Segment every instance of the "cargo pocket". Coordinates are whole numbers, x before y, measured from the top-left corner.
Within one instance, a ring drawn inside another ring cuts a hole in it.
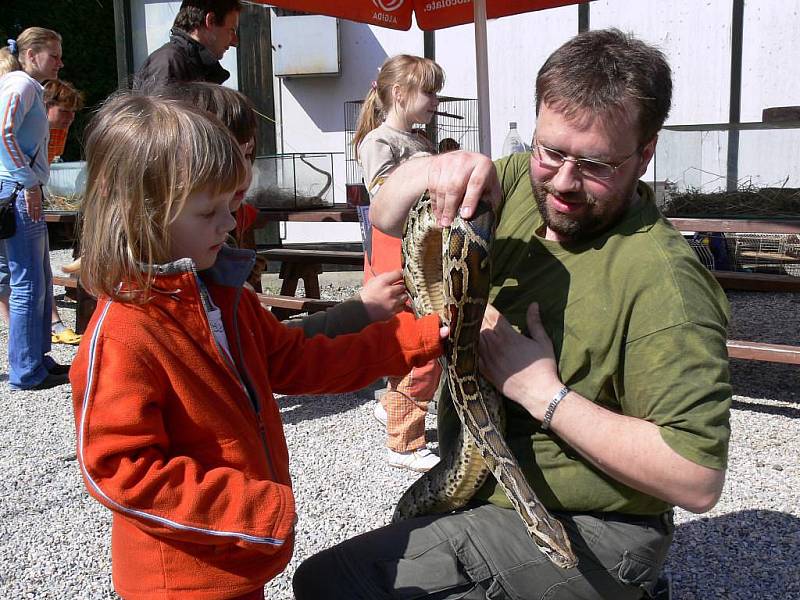
[[[636,586],[648,589],[652,587],[659,576],[660,568],[652,561],[626,550],[623,554],[622,559],[617,570],[617,576],[621,583],[628,585]]]
[[[443,541],[414,555],[408,555],[398,560],[386,561],[377,564],[387,585],[386,589],[392,589],[392,597],[401,600],[416,600],[433,595],[438,599],[447,600],[466,600],[486,598],[486,588],[491,585],[492,575],[490,567],[466,530],[453,538]]]

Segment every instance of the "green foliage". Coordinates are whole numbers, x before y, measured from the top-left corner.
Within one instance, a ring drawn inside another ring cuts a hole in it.
[[[63,157],[65,161],[80,160],[82,156],[81,140],[84,128],[91,115],[92,110],[117,88],[116,57],[113,0],[3,0],[0,14],[0,45],[5,45],[6,38],[15,37],[24,29],[31,26],[42,26],[57,31],[63,38],[63,61],[65,66],[59,73],[60,78],[70,82],[86,95],[86,107],[77,116],[70,130],[68,141]]]

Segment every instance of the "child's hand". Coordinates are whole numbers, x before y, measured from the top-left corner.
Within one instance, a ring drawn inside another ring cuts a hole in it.
[[[402,310],[407,300],[407,292],[402,277],[402,271],[398,270],[378,275],[369,280],[358,293],[363,303],[369,319],[373,322],[382,321],[388,319]]]

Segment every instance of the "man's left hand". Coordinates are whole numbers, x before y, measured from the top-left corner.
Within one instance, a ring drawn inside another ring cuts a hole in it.
[[[521,405],[535,418],[541,420],[550,399],[563,386],[558,377],[557,366],[552,343],[541,322],[537,303],[532,303],[528,308],[527,321],[530,337],[518,333],[511,325],[492,305],[488,305],[483,320],[479,348],[479,365],[481,373],[507,397]]]

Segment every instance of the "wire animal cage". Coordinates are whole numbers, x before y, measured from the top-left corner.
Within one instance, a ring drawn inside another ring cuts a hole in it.
[[[800,277],[800,235],[796,234],[738,233],[730,233],[725,235],[728,253],[736,270],[754,272],[777,273]]]
[[[474,99],[440,96],[438,109],[431,123],[421,129],[439,152],[461,149],[479,152],[478,105],[478,101]],[[345,152],[347,203],[356,206],[364,205],[369,203],[368,193],[363,183],[363,176],[357,160],[353,141],[363,100],[344,102],[345,122]]]
[[[339,153],[286,153],[282,154],[260,156],[256,157],[253,167],[253,181],[247,195],[248,202],[260,208],[293,210],[319,208],[334,205],[334,155]]]
[[[685,238],[687,242],[694,252],[696,256],[705,267],[710,270],[714,270],[716,267],[715,258],[706,240],[693,237],[691,238]]]

